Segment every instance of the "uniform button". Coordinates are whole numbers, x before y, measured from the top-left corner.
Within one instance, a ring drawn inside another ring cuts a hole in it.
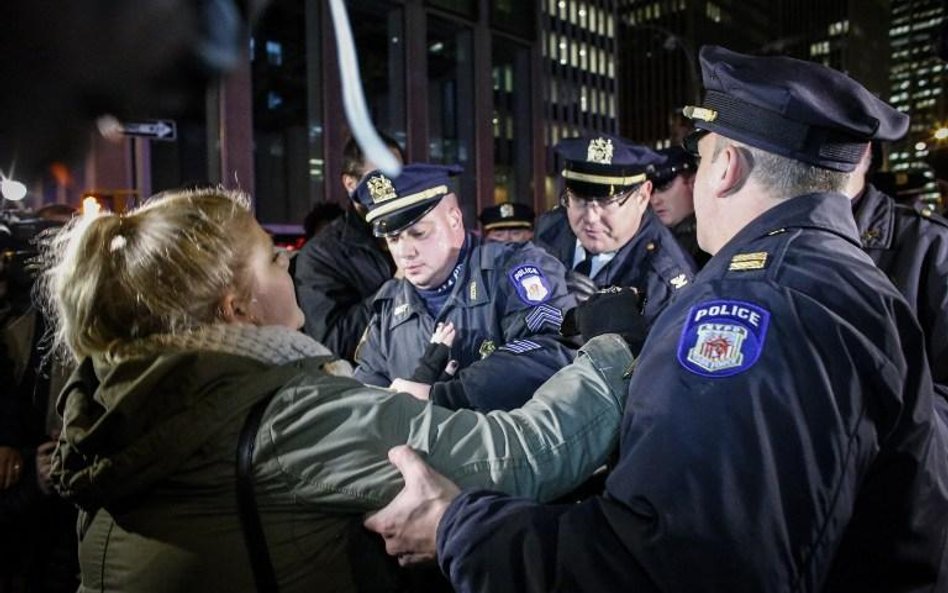
[[[656,246],[654,242],[650,242],[646,245],[646,249],[649,253],[650,252],[654,251],[656,248]]]

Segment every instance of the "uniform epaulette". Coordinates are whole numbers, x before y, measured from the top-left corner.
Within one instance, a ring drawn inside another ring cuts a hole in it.
[[[940,214],[932,207],[926,204],[916,203],[910,209],[914,214],[922,218],[930,221],[942,227],[948,228],[948,220]]]

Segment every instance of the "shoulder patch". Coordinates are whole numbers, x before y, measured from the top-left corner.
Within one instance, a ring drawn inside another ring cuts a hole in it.
[[[513,285],[521,301],[529,305],[536,305],[546,302],[550,297],[552,293],[549,282],[539,267],[532,264],[525,264],[515,268],[508,273],[509,280]]]
[[[737,254],[732,257],[728,267],[728,271],[741,271],[758,270],[766,268],[768,257],[768,252],[753,252],[751,253],[743,253]]]
[[[510,352],[516,354],[521,354],[532,351],[541,349],[541,345],[530,340],[513,340],[501,346],[498,350]]]
[[[687,370],[698,375],[714,378],[731,376],[747,370],[757,362],[762,351],[769,323],[770,312],[759,306],[748,302],[732,300],[715,300],[698,304],[691,308],[680,338],[677,353],[678,362]]]
[[[535,307],[526,315],[525,320],[527,326],[531,331],[536,332],[547,325],[558,331],[563,321],[563,314],[561,310],[548,304],[542,304]]]

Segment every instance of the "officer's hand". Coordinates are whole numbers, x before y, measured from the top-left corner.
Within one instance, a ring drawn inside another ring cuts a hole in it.
[[[439,523],[451,501],[459,494],[460,490],[455,484],[429,467],[410,447],[402,445],[389,449],[388,458],[403,475],[405,485],[400,493],[384,508],[368,517],[364,523],[366,528],[383,536],[389,554],[397,557],[402,566],[433,560],[436,555],[436,534]]]
[[[456,331],[452,322],[438,323],[425,352],[409,380],[415,383],[431,384],[436,382],[449,380],[456,370],[458,365],[456,361],[450,360],[450,348],[456,336]]]
[[[566,273],[566,283],[568,292],[574,296],[579,303],[583,302],[597,292],[598,288],[591,278],[583,274],[571,270]]]
[[[634,288],[610,287],[597,292],[584,302],[566,313],[560,333],[567,336],[580,334],[585,341],[602,334],[613,333],[621,335],[629,345],[633,355],[638,356],[647,335],[647,325],[640,311],[641,303],[640,293]]]
[[[4,490],[13,486],[19,481],[23,466],[23,459],[18,449],[5,446],[0,446],[0,490]]]

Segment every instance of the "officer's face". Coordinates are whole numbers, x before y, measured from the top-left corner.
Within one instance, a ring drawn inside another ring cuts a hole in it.
[[[275,248],[270,238],[264,230],[258,226],[254,231],[254,246],[248,263],[249,289],[250,296],[249,302],[244,304],[247,320],[257,325],[277,325],[296,330],[303,326],[305,316],[297,303],[293,281],[288,271],[289,257],[285,250]]]
[[[698,143],[698,166],[694,180],[693,194],[695,215],[697,224],[697,241],[701,249],[713,255],[717,249],[713,236],[714,223],[716,215],[712,179],[715,174],[715,169],[713,155],[717,135],[712,133],[706,133]]]
[[[446,197],[430,212],[417,222],[398,233],[385,238],[391,254],[401,273],[415,288],[430,289],[436,288],[445,282],[456,264],[465,236],[461,214],[455,199]]]
[[[580,196],[575,196],[568,193],[567,204],[567,217],[571,228],[585,250],[595,254],[616,251],[633,238],[639,227],[651,193],[651,182],[647,181],[626,196],[617,196],[607,200],[585,200]]]
[[[654,212],[664,225],[673,226],[679,223],[694,212],[693,189],[694,176],[677,175],[668,187],[661,191],[653,191],[650,200],[650,204]]]
[[[522,243],[529,241],[533,238],[533,229],[494,229],[487,231],[485,237],[487,241]]]

